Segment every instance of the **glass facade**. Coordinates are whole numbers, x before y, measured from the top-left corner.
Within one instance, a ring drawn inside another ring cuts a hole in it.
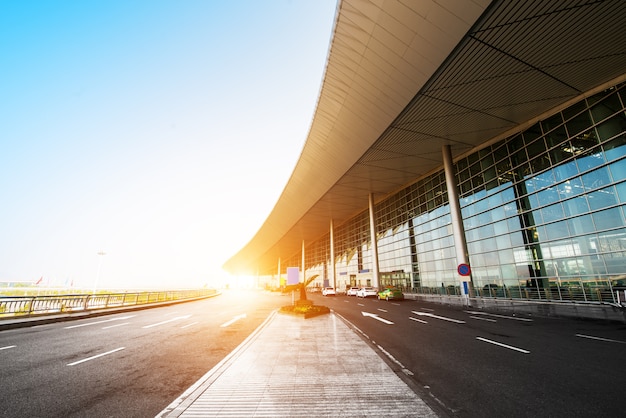
[[[615,302],[615,289],[626,288],[626,87],[622,84],[585,99],[541,121],[522,132],[488,146],[457,161],[454,166],[472,275],[472,296]],[[442,170],[418,181],[376,205],[376,231],[381,285],[394,284],[413,292],[459,294],[459,278],[445,176]],[[365,211],[334,229],[336,288],[368,284],[371,279],[372,255],[369,227],[369,212]],[[330,278],[330,234],[305,247],[306,276],[319,275],[322,281]],[[295,255],[285,265],[301,265],[301,255]]]

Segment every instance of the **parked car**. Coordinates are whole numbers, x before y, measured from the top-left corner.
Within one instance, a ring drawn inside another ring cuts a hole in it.
[[[359,289],[358,287],[351,287],[346,291],[346,295],[349,296],[356,296]]]
[[[325,296],[335,296],[336,294],[336,292],[334,288],[332,287],[324,287],[322,291],[322,295]]]
[[[373,297],[377,296],[377,291],[375,288],[371,287],[361,287],[357,292],[356,296],[362,298]]]
[[[404,296],[403,292],[399,289],[394,287],[388,287],[383,290],[379,292],[378,291],[377,297],[379,300],[383,299],[388,301],[392,299],[395,300],[403,300]]]

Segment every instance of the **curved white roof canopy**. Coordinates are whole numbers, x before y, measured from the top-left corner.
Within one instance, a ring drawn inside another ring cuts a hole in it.
[[[301,252],[302,241],[309,243],[328,233],[331,218],[336,226],[368,208],[368,193],[373,193],[377,201],[442,166],[442,145],[450,144],[455,158],[528,126],[550,109],[554,109],[605,83],[626,79],[626,2],[622,0],[597,0],[453,1],[340,0],[326,70],[313,122],[299,160],[273,211],[249,243],[223,265],[227,272],[249,274],[276,270],[279,257],[285,259]]]

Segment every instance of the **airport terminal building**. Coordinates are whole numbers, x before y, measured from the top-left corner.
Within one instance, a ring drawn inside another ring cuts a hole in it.
[[[482,300],[545,301],[618,306],[626,297],[626,4],[623,0],[419,1],[372,0],[340,0],[324,78],[311,128],[299,160],[275,208],[252,240],[223,266],[230,272],[252,274],[269,287],[280,285],[288,267],[299,267],[312,286],[399,286],[406,292],[428,297]]]

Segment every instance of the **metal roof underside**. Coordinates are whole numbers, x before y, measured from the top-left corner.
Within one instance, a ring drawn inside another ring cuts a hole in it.
[[[286,259],[301,252],[302,242],[310,243],[328,233],[331,219],[336,227],[367,208],[369,192],[379,201],[442,166],[442,145],[450,145],[455,158],[503,136],[522,129],[531,121],[592,89],[624,76],[626,69],[626,0],[606,0],[454,1],[340,0],[326,70],[313,121],[299,160],[275,207],[253,239],[223,266],[228,272],[240,274],[275,271],[279,258]]]

